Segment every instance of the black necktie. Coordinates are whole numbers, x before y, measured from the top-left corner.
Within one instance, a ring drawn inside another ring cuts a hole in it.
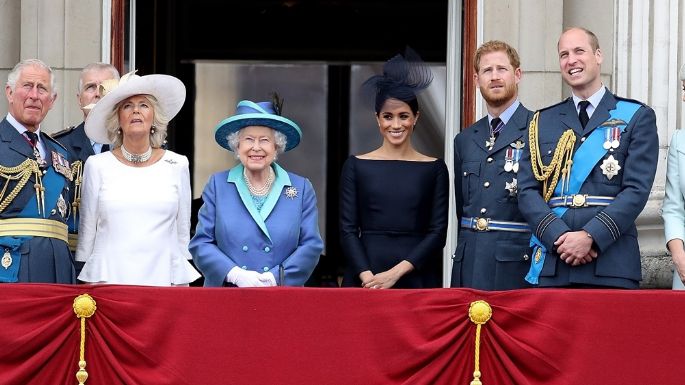
[[[109,144],[103,144],[100,151],[102,153],[108,151],[109,151],[110,147]]]
[[[28,129],[25,133],[28,138],[30,142],[33,147],[36,147],[38,140],[38,135],[34,132],[28,131]]]
[[[498,128],[500,124],[503,121],[498,117],[493,119],[492,119],[490,124],[491,126],[491,131],[493,135],[497,134],[501,129],[502,128]]]
[[[590,102],[586,100],[584,100],[579,102],[579,118],[582,128],[585,128],[589,120],[589,117],[587,112],[587,108],[590,104]]]

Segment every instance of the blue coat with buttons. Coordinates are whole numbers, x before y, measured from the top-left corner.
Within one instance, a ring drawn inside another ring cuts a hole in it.
[[[486,141],[489,137],[489,126],[487,116],[460,133],[454,139],[455,194],[457,211],[458,243],[453,259],[451,287],[469,287],[484,290],[499,290],[520,288],[529,286],[524,279],[529,266],[530,249],[529,245],[530,233],[495,231],[479,232],[459,226],[462,218],[484,217],[499,221],[526,222],[518,210],[516,189],[512,185],[517,177],[517,172],[505,170],[507,148],[513,150],[512,144],[517,142],[527,145],[527,125],[533,113],[520,104],[497,138],[491,151],[487,149]]]
[[[607,152],[594,166],[586,180],[582,183],[579,194],[616,197],[609,206],[592,206],[568,209],[561,218],[556,217],[542,196],[542,185],[535,178],[531,171],[529,150],[525,155],[526,166],[519,173],[519,206],[537,237],[546,248],[547,252],[539,279],[540,286],[554,286],[585,285],[628,288],[638,288],[641,277],[641,261],[635,221],[648,200],[657,167],[659,147],[655,113],[651,108],[636,101],[623,99],[641,105],[620,136],[619,146],[611,152]],[[571,98],[540,111],[538,140],[540,158],[545,165],[549,165],[559,139],[565,130],[572,129],[576,136],[575,150],[583,143],[585,138],[610,117],[610,111],[615,109],[619,98],[607,90],[584,129],[581,126],[574,103]],[[576,266],[566,264],[555,251],[554,243],[564,232],[586,230],[592,237],[598,257],[589,263]],[[616,175],[609,178],[600,167],[611,155],[617,160],[621,168]]]
[[[189,249],[196,265],[205,277],[204,286],[211,287],[222,286],[229,271],[234,267],[260,272],[272,272],[279,285],[302,286],[311,275],[318,261],[323,248],[318,226],[318,214],[316,197],[313,187],[308,179],[286,171],[274,163],[276,180],[260,212],[256,207],[243,180],[243,166],[239,165],[229,170],[212,175],[205,187],[202,195],[204,203],[198,214],[198,223],[194,237],[190,241]],[[281,282],[280,272],[282,268],[285,282]]]

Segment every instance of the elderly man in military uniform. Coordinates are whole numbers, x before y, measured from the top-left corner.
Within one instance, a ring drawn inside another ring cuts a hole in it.
[[[0,178],[4,179],[0,199],[0,282],[24,282],[71,283],[75,281],[73,259],[67,244],[67,226],[65,222],[69,208],[66,200],[72,176],[68,151],[42,130],[41,123],[53,105],[56,98],[53,70],[39,59],[26,59],[17,64],[9,74],[5,90],[9,105],[7,115],[0,123]]]
[[[70,192],[69,201],[72,208],[71,213],[67,221],[69,228],[69,244],[71,251],[75,252],[78,239],[78,223],[80,196],[80,179],[82,167],[89,156],[109,150],[107,144],[98,143],[88,138],[84,129],[84,123],[89,111],[101,97],[100,85],[109,80],[118,80],[120,76],[118,71],[113,65],[99,62],[95,62],[87,65],[82,69],[79,80],[77,96],[79,106],[83,113],[83,121],[78,125],[69,127],[52,135],[56,139],[70,151],[75,162],[73,166],[75,182]],[[84,264],[77,262],[77,273]]]
[[[454,137],[455,195],[459,227],[457,248],[453,258],[451,287],[469,287],[484,290],[500,290],[521,288],[530,286],[524,279],[530,263],[530,231],[518,208],[517,187],[519,164],[527,139],[527,125],[532,113],[518,101],[518,84],[522,75],[518,53],[509,44],[499,41],[488,41],[478,48],[474,62],[474,78],[486,103],[488,115]]]
[[[638,288],[641,277],[641,263],[635,221],[647,202],[655,175],[658,156],[658,141],[655,113],[651,108],[637,101],[616,96],[603,86],[600,76],[600,67],[603,59],[597,37],[591,31],[581,28],[570,28],[558,40],[558,54],[562,78],[572,89],[572,96],[564,101],[537,112],[530,123],[529,148],[519,179],[519,206],[534,233],[531,242],[534,248],[530,271],[526,278],[531,283],[546,287],[605,288]]]

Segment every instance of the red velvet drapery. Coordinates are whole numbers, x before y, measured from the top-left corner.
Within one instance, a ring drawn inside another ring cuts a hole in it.
[[[685,292],[646,290],[635,291],[534,289],[504,292],[484,292],[466,289],[390,290],[288,288],[226,289],[47,285],[37,284],[0,284],[0,384],[76,384],[80,324],[72,309],[74,297],[87,292],[98,302],[96,314],[87,321],[86,343],[87,385],[314,384],[318,385],[353,384],[469,384],[473,377],[476,326],[468,318],[469,304],[476,300],[486,300],[493,308],[493,318],[482,327],[480,354],[481,379],[484,385],[568,384],[675,385],[684,383],[685,334],[680,327],[685,320]]]

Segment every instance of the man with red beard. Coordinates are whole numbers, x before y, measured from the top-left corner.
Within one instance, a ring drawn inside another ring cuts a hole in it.
[[[479,47],[474,58],[474,78],[487,106],[487,115],[457,135],[454,140],[455,191],[458,223],[458,243],[453,259],[451,287],[469,287],[484,290],[502,290],[529,287],[524,278],[530,264],[530,231],[518,208],[517,174],[520,168],[519,162],[527,142],[527,126],[532,113],[518,101],[518,84],[522,75],[518,53],[509,45],[501,41],[489,41]]]
[[[647,202],[655,175],[658,157],[658,138],[654,111],[643,103],[614,95],[602,84],[600,68],[603,59],[596,34],[582,28],[570,28],[558,40],[558,55],[562,79],[571,87],[572,95],[562,102],[546,108],[535,114],[529,126],[529,144],[519,176],[519,206],[533,231],[531,244],[534,248],[531,267],[526,279],[531,283],[547,287],[603,288],[638,288],[641,277],[641,263],[635,221]]]

